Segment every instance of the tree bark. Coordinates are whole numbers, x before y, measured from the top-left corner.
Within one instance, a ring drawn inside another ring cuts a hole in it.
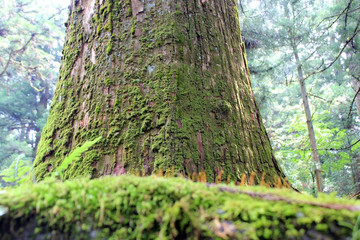
[[[360,191],[360,157],[359,155],[355,155],[356,161],[355,159],[353,163],[354,175],[354,182],[356,190],[356,191]],[[360,88],[360,82],[355,79],[352,79],[352,86],[356,95],[355,97],[355,101],[356,107],[359,115],[360,117],[360,94],[357,94]]]
[[[253,95],[246,59],[245,48],[241,38],[235,0],[188,0],[184,1],[170,0],[165,1],[155,0],[144,1],[136,0],[75,0],[72,4],[70,16],[67,25],[67,36],[60,74],[48,121],[43,131],[34,165],[37,179],[41,179],[55,169],[70,152],[87,140],[102,136],[102,141],[87,152],[65,172],[65,177],[70,178],[86,174],[96,177],[111,174],[116,175],[140,171],[147,175],[157,170],[167,170],[173,168],[175,172],[186,174],[205,171],[210,182],[223,171],[223,179],[240,180],[243,174],[249,175],[254,171],[257,182],[265,172],[267,182],[274,182],[274,176],[285,178],[275,159]]]
[[[355,98],[355,102],[357,110],[357,111],[360,117],[360,94],[358,93],[360,88],[360,81],[357,81],[359,80],[353,78],[351,83],[354,90],[354,94],[356,94]]]

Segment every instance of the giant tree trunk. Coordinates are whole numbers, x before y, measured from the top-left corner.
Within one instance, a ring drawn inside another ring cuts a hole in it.
[[[220,171],[224,172],[223,179],[239,180],[243,174],[256,173],[257,181],[265,172],[267,181],[272,182],[275,175],[284,177],[275,159],[254,98],[238,21],[235,0],[224,0],[75,0],[72,4],[70,17],[67,26],[67,36],[59,79],[48,121],[41,138],[35,162],[35,171],[38,181],[59,165],[67,154],[87,140],[102,136],[102,141],[72,164],[64,175],[69,178],[88,173],[94,177],[111,174],[117,175],[141,170],[147,175],[159,169],[165,170],[174,167],[176,171],[187,175],[195,172],[206,171],[208,181],[213,181]]]

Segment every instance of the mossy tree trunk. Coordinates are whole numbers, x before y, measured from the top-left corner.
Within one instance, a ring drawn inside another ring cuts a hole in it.
[[[257,182],[264,172],[268,182],[273,182],[274,176],[284,176],[275,159],[254,98],[238,21],[238,14],[234,0],[73,0],[67,27],[67,38],[64,50],[60,75],[47,124],[42,134],[35,162],[35,171],[38,181],[53,171],[72,150],[86,141],[103,135],[102,141],[71,165],[64,176],[70,178],[80,175],[89,174],[95,177],[112,174],[117,175],[141,170],[148,175],[159,169],[172,169],[185,175],[202,171],[206,172],[208,181],[213,181],[220,171],[224,172],[223,179],[239,180],[243,174],[255,172]]]

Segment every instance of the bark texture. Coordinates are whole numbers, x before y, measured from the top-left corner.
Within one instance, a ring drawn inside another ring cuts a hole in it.
[[[356,191],[360,191],[360,157],[358,153],[357,157],[358,156],[357,160],[354,163],[354,168],[353,166],[354,172],[354,183],[356,187]],[[355,79],[353,79],[352,82],[352,86],[356,95],[355,98],[355,100],[357,111],[360,117],[360,92],[359,94],[360,88],[360,81],[358,81]],[[354,65],[353,67],[355,67]]]
[[[35,173],[39,180],[53,171],[72,150],[86,141],[102,136],[101,142],[85,153],[66,170],[65,177],[70,178],[85,174],[89,174],[95,177],[110,174],[117,175],[141,170],[146,176],[159,169],[167,170],[174,167],[176,172],[187,174],[205,171],[210,182],[223,170],[223,179],[240,180],[243,174],[256,173],[256,181],[260,181],[262,173],[266,173],[266,182],[273,182],[275,175],[285,178],[275,159],[253,95],[245,53],[245,48],[241,38],[235,1],[231,0],[85,0],[75,0],[72,4],[71,13],[67,25],[67,36],[59,79],[49,118],[40,142],[35,163]]]

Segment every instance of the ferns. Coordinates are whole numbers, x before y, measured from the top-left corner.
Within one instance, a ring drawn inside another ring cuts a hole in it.
[[[24,180],[25,176],[27,176],[31,170],[31,168],[28,164],[27,162],[22,160],[24,158],[24,154],[20,154],[17,158],[10,166],[10,167],[0,172],[0,178],[5,182],[12,186],[22,182]]]
[[[91,147],[103,138],[101,137],[99,137],[94,140],[85,142],[82,146],[78,147],[74,150],[67,156],[56,170],[52,175],[52,177],[58,177],[62,180],[64,180],[63,172],[68,168],[70,164],[78,160],[79,160],[80,156],[85,152]]]

